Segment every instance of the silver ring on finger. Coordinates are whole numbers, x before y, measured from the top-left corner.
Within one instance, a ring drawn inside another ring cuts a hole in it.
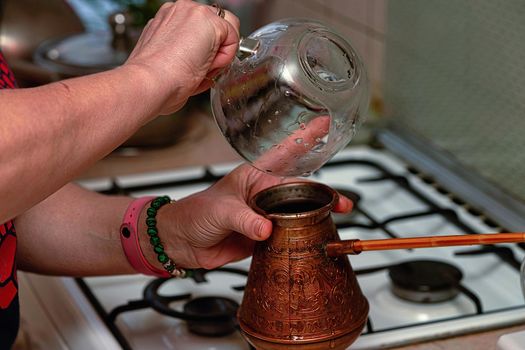
[[[223,20],[225,17],[225,12],[223,8],[217,3],[215,3],[211,5],[212,7],[216,8],[216,15],[222,18]]]

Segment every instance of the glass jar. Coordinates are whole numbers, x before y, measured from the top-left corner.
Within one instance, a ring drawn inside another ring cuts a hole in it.
[[[301,19],[290,19],[269,24],[257,30],[241,42],[239,55],[229,67],[220,75],[211,91],[211,101],[213,113],[220,130],[231,145],[240,155],[260,170],[276,175],[287,176],[306,176],[319,168],[330,159],[352,139],[363,119],[368,106],[368,82],[364,66],[358,54],[348,41],[331,29],[316,21]]]

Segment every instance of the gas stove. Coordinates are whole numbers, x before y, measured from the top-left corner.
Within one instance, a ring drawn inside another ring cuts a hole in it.
[[[363,333],[350,349],[379,349],[490,329],[525,322],[525,308],[519,275],[520,263],[525,257],[525,246],[520,244],[366,252],[349,258],[361,287],[370,304],[369,319]],[[107,348],[140,349],[251,349],[240,334],[234,317],[236,309],[241,302],[250,260],[246,259],[212,271],[199,270],[195,277],[182,280],[166,280],[140,276],[95,277],[75,279],[60,279],[70,295],[76,296],[69,303],[79,305],[104,338]],[[351,214],[332,214],[342,239],[365,239],[500,232],[505,230],[431,179],[385,150],[361,146],[347,149],[311,176],[312,180],[325,183],[351,198],[356,204]],[[83,181],[82,185],[100,192],[135,196],[164,195],[179,199],[206,188],[238,164],[222,164],[188,169]]]

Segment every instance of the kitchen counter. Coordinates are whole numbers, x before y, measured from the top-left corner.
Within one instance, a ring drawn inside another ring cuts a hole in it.
[[[164,148],[144,150],[128,149],[119,150],[111,154],[96,164],[81,176],[81,178],[90,178],[155,171],[217,163],[238,161],[242,160],[228,144],[220,133],[213,120],[206,112],[197,111],[188,116],[191,120],[189,130],[185,136],[179,140],[172,146]],[[518,326],[435,341],[395,348],[399,350],[467,350],[471,349],[482,350],[495,350],[497,342],[500,336],[508,333],[525,330],[525,325]]]
[[[506,328],[463,336],[454,337],[437,341],[425,342],[424,343],[407,346],[394,348],[393,350],[497,350],[496,344],[500,336],[510,333],[521,331],[525,331],[525,325]]]

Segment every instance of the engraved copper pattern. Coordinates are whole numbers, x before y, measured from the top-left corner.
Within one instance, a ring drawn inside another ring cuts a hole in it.
[[[324,247],[328,242],[340,240],[329,213],[337,199],[337,194],[327,186],[310,183],[295,183],[275,186],[260,193],[254,198],[254,208],[272,220],[274,225],[273,233],[268,240],[256,244],[243,300],[238,315],[241,328],[251,343],[259,349],[279,349],[279,344],[285,345],[317,343],[312,349],[323,348],[320,342],[332,342],[331,346],[344,348],[354,341],[364,326],[368,313],[368,304],[361,291],[347,257],[329,257],[325,252]],[[297,201],[297,196],[300,201],[313,201],[319,203],[319,209],[300,213],[267,213],[266,209],[282,202]],[[345,338],[339,342],[337,338]]]

